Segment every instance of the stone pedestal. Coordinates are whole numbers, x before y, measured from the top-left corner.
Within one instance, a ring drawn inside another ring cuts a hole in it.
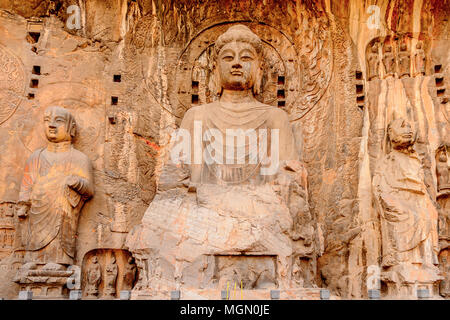
[[[69,295],[69,291],[66,285],[74,272],[73,270],[67,271],[63,266],[51,263],[41,266],[29,263],[21,267],[14,281],[19,284],[21,291],[29,291],[33,293],[33,299],[66,299]]]

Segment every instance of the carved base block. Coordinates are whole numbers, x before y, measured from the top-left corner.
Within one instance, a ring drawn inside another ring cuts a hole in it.
[[[407,264],[405,265],[398,265],[390,268],[381,274],[381,280],[383,284],[382,297],[386,299],[416,299],[420,298],[420,292],[424,291],[428,291],[430,299],[440,299],[439,292],[439,284],[442,279],[439,273],[439,269],[435,266],[425,266],[419,265]]]
[[[33,292],[33,299],[65,299],[69,297],[69,292],[67,285],[70,281],[70,277],[73,275],[74,271],[67,271],[64,266],[52,263],[44,265],[38,265],[34,263],[27,263],[21,267],[15,278],[15,282],[19,284],[21,291],[29,291]]]

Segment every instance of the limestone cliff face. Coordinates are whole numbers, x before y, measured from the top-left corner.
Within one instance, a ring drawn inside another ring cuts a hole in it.
[[[191,105],[210,102],[211,47],[218,35],[235,22],[246,24],[264,41],[267,53],[261,101],[284,109],[289,114],[301,158],[307,169],[310,210],[317,228],[315,238],[318,254],[316,286],[330,289],[336,295],[347,298],[366,297],[368,267],[380,263],[382,249],[378,214],[373,203],[371,181],[377,161],[387,154],[386,129],[390,120],[404,116],[414,123],[418,132],[416,147],[423,165],[428,191],[435,202],[438,192],[435,154],[441,144],[450,145],[450,112],[448,100],[450,70],[449,57],[449,28],[450,4],[448,0],[378,0],[371,4],[356,0],[252,1],[120,0],[37,0],[30,1],[0,0],[0,144],[3,150],[0,157],[0,296],[15,297],[18,289],[11,280],[22,258],[20,247],[20,224],[12,212],[18,196],[23,168],[30,153],[45,142],[40,120],[44,109],[57,103],[71,110],[81,127],[75,146],[89,156],[93,164],[96,195],[83,209],[78,230],[76,264],[80,265],[97,249],[124,249],[126,235],[141,219],[154,196],[162,166],[166,163],[169,137]],[[389,65],[391,55],[395,65]]]

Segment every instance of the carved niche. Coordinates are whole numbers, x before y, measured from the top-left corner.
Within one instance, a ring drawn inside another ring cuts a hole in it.
[[[95,249],[85,254],[82,265],[82,289],[84,297],[90,299],[113,299],[119,297],[120,291],[127,290],[131,290],[135,285],[138,277],[137,266],[129,251],[117,249]]]

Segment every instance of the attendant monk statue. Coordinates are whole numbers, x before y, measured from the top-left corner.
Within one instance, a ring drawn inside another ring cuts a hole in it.
[[[381,280],[387,284],[388,294],[392,296],[403,297],[414,296],[417,289],[426,289],[435,294],[440,277],[437,266],[438,262],[438,213],[434,203],[427,191],[424,181],[424,174],[421,163],[416,152],[413,147],[415,140],[415,133],[410,123],[404,119],[398,119],[390,122],[388,126],[388,137],[393,150],[379,162],[373,178],[373,183],[375,198],[380,215],[382,242],[382,265]]]
[[[211,103],[193,107],[187,111],[173,140],[170,157],[160,176],[157,195],[149,207],[142,221],[128,236],[127,244],[132,252],[142,254],[147,252],[149,258],[158,255],[162,268],[162,284],[173,289],[184,287],[194,289],[202,287],[223,289],[231,278],[227,278],[227,274],[247,274],[244,266],[258,266],[251,270],[259,280],[256,284],[248,279],[241,279],[245,290],[246,284],[252,283],[252,288],[287,287],[292,286],[292,266],[301,258],[312,263],[303,268],[306,275],[313,268],[315,248],[313,239],[314,231],[307,198],[307,180],[306,171],[299,158],[291,125],[284,110],[262,103],[256,99],[262,87],[263,67],[263,44],[260,38],[244,25],[233,25],[215,41],[213,78],[216,87],[212,89],[217,99]]]
[[[43,264],[52,263],[65,266],[74,264],[77,228],[79,216],[84,204],[94,194],[91,163],[87,156],[73,147],[72,141],[75,137],[77,128],[75,120],[69,111],[61,107],[49,107],[44,114],[45,135],[48,141],[47,146],[34,151],[26,162],[20,192],[20,208],[17,215],[21,218],[25,218],[28,229],[25,241],[25,262],[30,263]]]

